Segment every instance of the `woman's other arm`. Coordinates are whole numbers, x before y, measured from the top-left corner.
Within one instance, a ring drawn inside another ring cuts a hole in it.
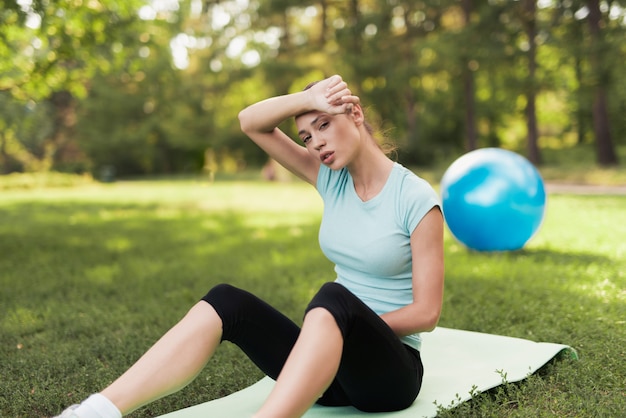
[[[442,308],[443,300],[444,278],[443,231],[443,217],[439,207],[434,207],[423,218],[411,235],[411,248],[413,260],[413,303],[395,311],[385,313],[382,317],[398,336],[409,335],[418,332],[425,332],[433,330],[437,325]]]

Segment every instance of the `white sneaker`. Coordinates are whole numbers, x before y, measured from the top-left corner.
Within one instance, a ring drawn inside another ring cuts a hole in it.
[[[54,417],[52,418],[79,418],[79,417],[75,412],[75,411],[79,406],[78,404],[74,404],[69,407],[62,412],[61,414]]]
[[[66,409],[59,415],[52,418],[122,418],[122,415],[115,405],[102,395],[97,393],[90,396],[78,405],[79,404],[72,405]]]

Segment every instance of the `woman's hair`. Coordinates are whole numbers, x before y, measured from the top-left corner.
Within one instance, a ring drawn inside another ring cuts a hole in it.
[[[397,146],[387,136],[384,131],[377,126],[374,126],[368,121],[366,109],[363,109],[364,115],[366,118],[364,121],[364,126],[366,130],[382,151],[389,157],[397,157]],[[307,84],[303,90],[304,92],[320,82],[319,81],[314,81]]]

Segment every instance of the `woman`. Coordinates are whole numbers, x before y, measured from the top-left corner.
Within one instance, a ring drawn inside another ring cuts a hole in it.
[[[441,311],[443,294],[443,220],[436,193],[427,183],[387,157],[375,141],[360,104],[340,76],[335,75],[317,83],[301,92],[267,99],[244,109],[239,115],[242,130],[274,159],[298,176],[316,187],[324,201],[324,212],[319,237],[321,247],[327,257],[336,264],[337,279],[323,286],[306,308],[302,328],[253,295],[229,285],[217,285],[204,297],[130,369],[106,389],[64,412],[61,417],[120,417],[149,402],[180,389],[198,374],[223,339],[235,343],[268,375],[277,382],[254,418],[300,417],[314,403],[331,406],[350,405],[364,411],[374,412],[399,410],[410,406],[420,390],[423,370],[419,352],[421,341],[418,333],[435,329]],[[288,118],[294,118],[303,146],[297,144],[276,127]]]

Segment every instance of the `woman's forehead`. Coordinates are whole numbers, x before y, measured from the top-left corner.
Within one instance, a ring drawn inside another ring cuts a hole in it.
[[[307,129],[320,117],[327,114],[323,112],[317,111],[310,111],[299,115],[295,117],[295,121],[296,125],[299,129]]]

